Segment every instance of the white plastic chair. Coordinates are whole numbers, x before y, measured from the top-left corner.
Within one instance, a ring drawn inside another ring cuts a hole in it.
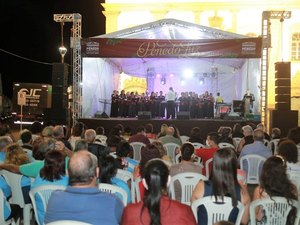
[[[43,185],[30,190],[29,194],[33,205],[33,210],[34,208],[36,222],[40,225],[42,225],[45,223],[40,223],[40,221],[38,217],[38,211],[37,206],[36,199],[38,196],[40,200],[41,199],[43,205],[43,209],[39,209],[39,211],[44,211],[42,212],[46,213],[46,210],[49,199],[50,198],[53,191],[58,190],[65,190],[66,188],[65,186],[59,185]]]
[[[270,141],[269,144],[268,148],[272,150],[273,154],[274,155],[278,154],[278,144],[280,139],[274,139]]]
[[[131,202],[134,203],[135,201],[135,192],[134,185],[133,174],[130,172],[126,170],[118,169],[117,170],[116,177],[122,180],[126,183],[128,184],[129,181],[131,192]]]
[[[235,150],[235,146],[229,143],[223,142],[222,142],[218,144],[219,148],[233,148],[231,149]]]
[[[92,225],[92,224],[79,221],[69,220],[61,220],[53,222],[52,222],[45,224],[48,225]]]
[[[258,199],[250,203],[250,225],[256,225],[257,221],[256,220],[256,208],[259,207],[259,210],[263,210],[264,218],[265,218],[267,222],[263,224],[272,225],[285,225],[287,221],[287,217],[289,213],[292,208],[292,206],[296,208],[297,210],[297,216],[294,225],[298,225],[299,223],[300,212],[299,203],[295,200],[291,200],[289,203],[286,198],[282,197],[274,197],[270,198]]]
[[[167,155],[171,158],[173,163],[175,163],[176,151],[176,149],[180,148],[180,145],[173,143],[167,143],[163,145],[166,149],[167,151]]]
[[[195,149],[205,148],[206,146],[202,144],[197,142],[193,142],[192,145],[193,145]]]
[[[194,189],[197,184],[200,180],[207,180],[207,178],[203,175],[198,173],[190,172],[183,172],[185,173],[181,173],[174,175],[176,176],[171,177],[171,180],[169,188],[170,197],[173,199],[176,199],[176,194],[175,196],[176,189],[180,187],[181,189],[181,195],[180,199],[181,203],[188,205],[192,204],[191,203],[191,197]],[[179,184],[181,186],[178,186],[178,182]]]
[[[129,144],[132,146],[134,152],[134,156],[133,158],[138,161],[142,160],[141,159],[141,151],[142,147],[145,147],[145,144],[141,142],[133,142]]]
[[[242,138],[238,137],[234,137],[236,138],[232,138],[233,140],[233,142],[235,147],[236,150]]]
[[[188,141],[189,137],[190,136],[183,135],[181,136],[180,137],[181,143],[184,143]]]
[[[223,201],[222,202],[221,198],[216,201],[214,196],[208,196],[196,200],[192,203],[191,207],[196,220],[198,223],[198,217],[197,213],[199,205],[200,206],[204,206],[207,212],[207,224],[211,225],[219,221],[223,220],[227,221],[231,212],[234,207],[232,205],[232,199],[229,197],[224,197]],[[242,203],[238,201],[238,206],[237,204],[238,212],[237,218],[235,224],[236,225],[240,225],[240,224],[244,210],[244,206]]]
[[[121,195],[122,199],[121,200],[123,203],[125,207],[127,204],[127,199],[128,197],[126,191],[120,187],[110,184],[105,183],[101,183],[97,185],[99,186],[98,187],[101,191],[113,194],[118,194],[116,193],[120,194],[115,196],[117,196]]]
[[[241,170],[243,170],[247,172],[247,184],[259,184],[260,168],[262,168],[263,163],[265,162],[266,158],[263,157],[255,154],[249,154],[240,158],[240,166]]]
[[[4,207],[3,209],[4,201],[4,195],[2,189],[0,189],[0,224],[3,225],[7,225],[14,224],[14,223],[13,219],[8,219],[10,220],[5,221],[4,216]]]
[[[213,162],[213,158],[208,159],[205,163],[205,168],[206,174],[204,175],[208,178],[206,179],[209,179],[210,173],[210,169],[209,171],[210,164],[214,163]]]
[[[136,178],[134,181],[134,185],[135,195],[136,199],[133,201],[137,202],[140,202],[141,200],[141,196],[140,189],[139,185],[142,180],[142,178],[140,177]]]
[[[2,170],[1,173],[11,188],[12,196],[9,200],[10,203],[13,204],[19,205],[23,210],[23,215],[24,225],[30,225],[31,213],[32,205],[31,203],[27,204],[25,204],[22,190],[21,183],[22,175],[13,173],[6,170]]]

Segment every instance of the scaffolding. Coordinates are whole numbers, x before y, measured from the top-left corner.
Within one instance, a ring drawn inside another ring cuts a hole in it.
[[[54,21],[62,23],[67,22],[72,22],[72,34],[70,44],[72,51],[72,74],[73,78],[72,99],[72,116],[73,126],[77,121],[78,119],[82,117],[82,85],[81,87],[82,81],[82,64],[81,47],[82,29],[81,24],[82,20],[81,19],[81,15],[77,13],[72,14],[54,14]]]
[[[268,114],[268,97],[267,93],[268,89],[268,72],[269,66],[268,68],[269,54],[269,48],[271,48],[271,24],[270,20],[273,19],[279,19],[282,23],[284,19],[288,19],[291,18],[291,11],[263,11],[262,16],[262,47],[261,68],[261,80],[260,87],[261,103],[260,101],[261,107],[261,121],[267,128]]]

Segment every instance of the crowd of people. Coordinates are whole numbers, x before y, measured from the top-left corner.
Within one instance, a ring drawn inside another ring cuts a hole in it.
[[[183,140],[177,127],[162,124],[160,132],[155,132],[149,123],[137,128],[134,134],[119,124],[106,133],[102,126],[95,129],[87,128],[84,123],[78,122],[71,130],[61,125],[43,127],[39,122],[35,122],[27,129],[22,130],[17,136],[12,134],[9,125],[0,124],[0,173],[4,170],[23,175],[22,190],[25,203],[30,203],[29,192],[38,187],[51,184],[64,186],[65,190],[54,191],[45,210],[40,198],[35,198],[38,209],[38,224],[48,223],[60,220],[74,220],[94,224],[158,224],[195,224],[208,225],[208,212],[200,205],[195,218],[190,206],[181,203],[179,195],[172,199],[168,196],[168,187],[173,176],[180,173],[189,172],[202,174],[207,177],[207,181],[199,181],[195,187],[191,199],[191,204],[199,199],[212,195],[213,199],[231,197],[233,209],[240,202],[244,207],[244,212],[240,224],[249,224],[249,207],[252,201],[265,198],[279,196],[291,201],[298,200],[300,177],[299,151],[300,147],[300,127],[291,128],[287,136],[282,138],[279,128],[273,128],[269,135],[262,124],[250,124],[242,126],[238,123],[233,127],[221,127],[216,131],[212,131],[207,134],[203,134],[200,127],[192,127],[187,140]],[[260,170],[260,183],[251,189],[247,183],[247,166],[242,170],[240,166],[243,156],[252,154],[261,156],[266,160]],[[12,218],[16,220],[23,216],[18,206],[9,204],[9,199],[13,194],[5,177],[0,176],[0,188],[3,193],[3,216],[6,220]],[[116,176],[118,169],[129,171],[135,180],[139,180],[139,194],[141,201],[137,201],[136,197],[131,195],[131,186]],[[120,196],[111,194],[101,191],[98,187],[98,183],[106,183],[120,187],[127,193],[127,207],[122,203]],[[179,162],[174,162],[172,158],[167,152],[164,144],[173,143],[179,146],[175,153],[181,156]],[[140,160],[135,160],[132,143],[141,142],[144,146],[141,150]],[[218,221],[218,224],[234,224],[237,218],[238,212],[235,209],[225,221]],[[255,218],[261,224],[266,224],[267,218],[263,210],[257,209]],[[296,213],[296,208],[289,213],[287,224],[293,224]],[[206,162],[213,160],[209,167],[204,166]],[[222,143],[228,143],[228,147],[220,147]],[[291,178],[298,177],[298,182]]]
[[[152,118],[167,118],[167,119],[176,117],[176,112],[184,112],[189,111],[191,118],[214,118],[214,108],[215,104],[223,103],[223,99],[220,95],[220,93],[217,94],[216,99],[213,97],[212,93],[208,93],[208,91],[202,94],[198,94],[194,92],[182,92],[179,97],[171,86],[165,95],[162,91],[158,92],[152,92],[149,94],[148,92],[140,94],[132,92],[125,93],[124,89],[120,93],[116,90],[114,90],[111,96],[111,117],[134,117],[138,116],[138,112],[143,111],[147,111],[151,112]]]

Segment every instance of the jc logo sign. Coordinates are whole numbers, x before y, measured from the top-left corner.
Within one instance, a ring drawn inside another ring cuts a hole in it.
[[[26,95],[29,96],[36,98],[40,98],[40,96],[39,92],[43,91],[41,90],[43,89],[34,89],[32,88],[29,90],[25,88],[23,88],[18,91],[20,92],[26,92]]]

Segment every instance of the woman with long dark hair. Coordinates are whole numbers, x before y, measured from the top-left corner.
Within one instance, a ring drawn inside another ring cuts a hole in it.
[[[245,210],[241,222],[243,224],[248,224],[249,216],[249,209],[250,199],[246,185],[238,181],[237,175],[238,163],[235,152],[230,148],[222,148],[217,151],[214,155],[213,160],[213,168],[211,177],[211,181],[200,181],[194,189],[192,197],[192,201],[195,201],[197,199],[208,196],[215,196],[216,200],[218,196],[222,198],[225,196],[231,197],[232,201],[232,206],[236,207],[239,200],[245,207]],[[207,225],[207,214],[205,209],[202,205],[198,209],[198,225]],[[235,208],[231,213],[228,220],[235,223],[237,217],[238,211]]]
[[[297,188],[289,179],[286,172],[286,162],[284,158],[279,155],[275,155],[277,156],[272,156],[268,158],[265,162],[263,166],[262,171],[260,178],[260,185],[255,188],[253,196],[253,200],[262,199],[268,197],[272,198],[276,196],[279,197],[285,197],[288,201],[293,199],[298,201],[298,193]],[[295,215],[295,211],[293,209],[289,215],[287,221],[287,225],[294,224]],[[263,210],[257,210],[256,215],[256,220],[264,222],[265,221]]]
[[[142,202],[137,203],[128,205],[124,210],[122,220],[122,225],[165,225],[169,224],[176,225],[180,225],[185,224],[194,225],[196,224],[195,219],[192,212],[190,207],[174,200],[170,199],[167,194],[167,187],[170,180],[169,171],[168,167],[162,160],[158,159],[153,159],[146,164],[142,174],[143,180],[143,184],[146,190],[145,195]]]

